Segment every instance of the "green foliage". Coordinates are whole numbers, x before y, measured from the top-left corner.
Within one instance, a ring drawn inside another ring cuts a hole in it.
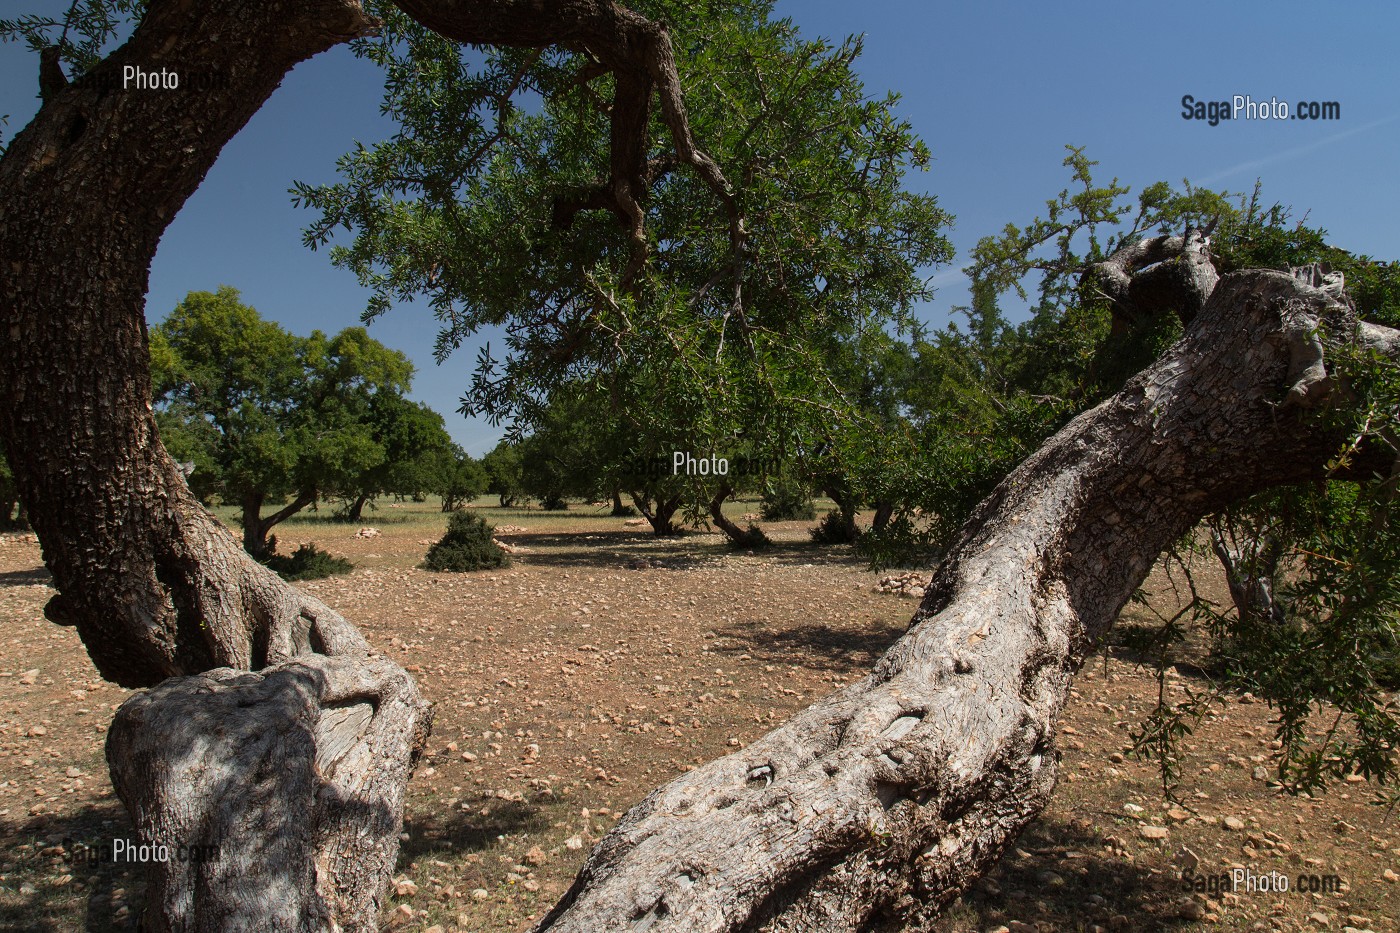
[[[529,464],[532,493],[549,499],[582,494],[579,473],[602,480],[587,496],[622,488],[659,501],[681,496],[687,517],[703,517],[716,484],[648,469],[675,453],[790,462],[805,471],[818,448],[846,422],[869,418],[860,389],[866,351],[911,325],[910,308],[928,295],[926,268],[951,257],[946,216],[933,198],[903,190],[905,171],[927,168],[930,153],[897,112],[897,97],[868,95],[855,71],[861,43],[804,40],[789,21],[772,19],[768,0],[711,5],[649,0],[635,7],[670,27],[694,137],[722,169],[744,214],[745,235],[737,242],[720,198],[687,166],[673,163],[670,133],[653,111],[648,152],[657,155],[644,198],[644,251],[610,210],[566,210],[610,178],[610,77],[579,80],[587,58],[567,51],[488,51],[468,57],[388,8],[383,33],[355,48],[386,71],[386,111],[401,122],[395,137],[344,156],[336,185],[297,185],[297,197],[319,214],[306,233],[311,245],[326,244],[339,228],[353,230],[353,241],[330,251],[333,262],[354,272],[373,294],[366,315],[378,315],[399,299],[422,295],[443,323],[437,349],[443,357],[484,326],[503,328],[505,339],[482,350],[463,410],[510,422],[517,442],[537,433],[562,453],[533,452]],[[581,439],[553,422],[556,407],[574,409]],[[511,480],[496,479],[503,501],[520,494]],[[517,95],[539,95],[538,108],[518,107]]]
[[[305,543],[289,556],[273,554],[267,556],[262,562],[288,581],[301,581],[318,579],[350,572],[354,566],[349,560],[333,555],[316,547],[315,543]]]
[[[110,49],[113,43],[144,16],[149,0],[78,0],[70,5],[62,17],[43,14],[23,14],[11,19],[0,19],[0,42],[23,41],[34,53],[52,47],[58,48],[61,61],[68,66],[70,80],[76,79],[98,62]]]
[[[481,464],[487,476],[487,492],[498,496],[502,507],[511,507],[519,497],[525,495],[522,460],[518,444],[507,440],[503,440],[481,460]]]
[[[781,474],[769,480],[765,488],[761,509],[761,517],[765,521],[814,520],[816,516],[815,507],[809,492],[794,478],[788,475]]]
[[[466,572],[504,567],[510,564],[509,555],[492,540],[493,528],[479,516],[469,512],[457,511],[450,516],[447,530],[442,539],[430,546],[422,566],[423,569],[439,572]]]
[[[432,480],[426,488],[442,497],[442,511],[449,512],[454,511],[466,503],[488,491],[490,480],[487,470],[482,461],[474,459],[458,446],[453,445],[450,451],[438,452],[436,463],[431,473]]]
[[[256,518],[264,501],[276,503],[292,496],[305,505],[322,498],[369,499],[383,493],[416,494],[428,489],[436,457],[451,447],[440,415],[404,398],[414,370],[406,357],[369,337],[364,328],[353,326],[330,338],[318,331],[305,338],[295,337],[242,302],[237,290],[224,285],[216,292],[191,292],[151,334],[151,361],[158,425],[163,441],[176,460],[195,464],[190,483],[197,494],[243,505]]]
[[[1400,323],[1400,270],[1330,246],[1325,232],[1293,221],[1286,207],[1264,207],[1258,187],[1247,197],[1154,183],[1134,197],[1116,180],[1099,186],[1082,151],[1072,148],[1066,161],[1073,183],[1047,203],[1047,215],[980,241],[972,256],[973,302],[964,329],[954,325],[912,344],[897,392],[904,418],[885,421],[878,434],[837,438],[830,455],[844,464],[853,495],[896,505],[891,522],[879,532],[862,535],[857,546],[875,567],[919,562],[919,556],[937,557],[977,501],[1065,420],[1110,395],[1179,336],[1182,327],[1170,312],[1135,325],[1110,327],[1110,310],[1089,267],[1135,239],[1215,222],[1210,254],[1223,274],[1242,268],[1282,268],[1320,261],[1344,273],[1361,317],[1383,323]],[[1137,652],[1155,663],[1160,691],[1156,706],[1132,732],[1134,752],[1159,764],[1164,793],[1176,786],[1177,746],[1225,688],[1248,689],[1273,706],[1283,751],[1279,778],[1290,791],[1314,793],[1353,770],[1389,787],[1398,778],[1394,751],[1400,741],[1400,707],[1387,699],[1400,666],[1400,541],[1392,527],[1400,379],[1392,362],[1341,347],[1329,349],[1329,370],[1355,401],[1336,430],[1352,438],[1339,453],[1329,482],[1271,493],[1237,504],[1210,520],[1218,552],[1230,560],[1236,606],[1217,607],[1195,593],[1182,612],[1124,635]],[[1167,694],[1164,678],[1192,627],[1204,624],[1211,634],[1219,682],[1181,697]],[[1006,322],[999,304],[1006,296],[1029,302],[1029,319],[1017,327]],[[840,530],[833,512],[824,524]]]
[[[821,545],[847,544],[854,542],[857,538],[856,530],[846,514],[838,508],[827,511],[817,525],[809,532],[812,542]]]

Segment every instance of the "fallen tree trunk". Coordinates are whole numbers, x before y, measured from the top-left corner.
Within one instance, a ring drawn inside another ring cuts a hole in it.
[[[1180,342],[1114,397],[1074,420],[1013,473],[981,504],[936,575],[908,633],[887,652],[870,676],[826,698],[748,747],[681,776],[634,807],[591,854],[570,890],[537,930],[842,931],[920,928],[986,870],[1047,802],[1056,778],[1055,728],[1074,671],[1099,642],[1163,549],[1208,513],[1261,488],[1319,477],[1343,438],[1306,410],[1326,384],[1314,352],[1319,321],[1393,352],[1395,334],[1348,325],[1348,309],[1330,294],[1280,272],[1250,271],[1220,281]]]

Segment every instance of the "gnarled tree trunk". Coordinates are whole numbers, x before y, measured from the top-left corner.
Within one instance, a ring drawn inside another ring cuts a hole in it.
[[[151,408],[145,301],[149,265],[163,231],[229,140],[253,115],[296,62],[373,27],[354,0],[315,0],[304,5],[155,3],[125,45],[70,86],[50,74],[44,106],[0,159],[0,435],[58,591],[44,611],[53,622],[75,626],[102,676],[128,687],[162,686],[129,702],[118,716],[109,742],[114,781],[146,842],[175,852],[217,841],[222,859],[199,866],[155,866],[144,923],[149,930],[227,930],[240,915],[249,930],[375,929],[380,896],[397,852],[401,803],[415,744],[426,737],[427,705],[406,673],[372,654],[354,626],[257,563],[195,498],[157,438]],[[204,90],[142,91],[121,89],[123,66],[173,70]],[[262,729],[272,721],[286,743],[267,746]],[[218,699],[236,686],[248,704]]]
[[[293,64],[376,27],[356,0],[271,4],[242,0],[211,4],[150,0],[132,38],[70,85],[54,48],[40,54],[43,106],[0,158],[0,441],[10,456],[19,496],[34,522],[57,592],[44,611],[54,623],[74,625],[102,676],[128,687],[161,686],[123,706],[109,742],[114,780],[148,844],[174,849],[209,844],[223,830],[219,859],[209,869],[155,872],[146,922],[151,929],[370,930],[397,848],[397,829],[412,753],[426,735],[427,707],[407,674],[372,654],[354,626],[252,560],[232,534],[197,502],[157,437],[151,410],[145,307],[149,267],[161,235],[227,143],[271,95]],[[406,13],[460,41],[540,47],[559,43],[589,53],[616,77],[611,176],[598,185],[599,196],[565,209],[610,208],[629,226],[640,259],[646,250],[637,201],[648,175],[648,110],[654,93],[677,152],[725,204],[735,241],[742,239],[742,219],[720,170],[691,140],[667,31],[608,0],[477,0],[402,0]],[[172,71],[183,78],[177,91],[124,89],[127,68]],[[288,739],[285,749],[258,743],[264,719]],[[256,515],[252,549],[260,551],[267,524]],[[258,765],[273,769],[275,780],[260,782]]]
[[[630,495],[637,508],[651,526],[655,535],[659,537],[679,535],[680,531],[673,522],[674,515],[679,509],[682,501],[680,495],[665,499],[658,498],[654,501],[648,496],[642,493],[633,492]]]
[[[1261,488],[1319,477],[1342,439],[1306,410],[1327,388],[1314,330],[1320,320],[1396,355],[1397,335],[1353,322],[1335,296],[1281,273],[1252,270],[1220,281],[1178,345],[1109,400],[1077,418],[1010,475],[978,509],[936,575],[909,629],[865,679],[830,696],[744,749],[682,776],[635,806],[593,852],[570,890],[538,930],[834,931],[918,929],[989,867],[1047,801],[1056,780],[1055,729],[1073,672],[1100,640],[1164,547],[1211,511]]]
[[[712,519],[726,536],[730,543],[737,547],[750,548],[767,546],[771,543],[765,534],[755,525],[750,524],[748,528],[742,528],[723,514],[723,503],[735,492],[731,487],[722,486],[708,504]]]

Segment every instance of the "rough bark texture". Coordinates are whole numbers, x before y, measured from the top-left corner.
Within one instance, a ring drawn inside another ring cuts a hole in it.
[[[1311,334],[1321,318],[1348,334],[1348,310],[1331,295],[1280,272],[1252,271],[1221,280],[1179,344],[1111,399],[1073,421],[1005,480],[979,508],[938,571],[907,635],[891,648],[869,677],[825,699],[750,746],[689,773],[645,798],[594,850],[568,894],[540,924],[539,930],[839,931],[919,929],[991,864],[1045,804],[1056,780],[1054,732],[1072,673],[1102,637],[1163,548],[1207,513],[1260,488],[1318,477],[1341,439],[1294,401]],[[1377,329],[1360,333],[1371,344],[1394,346],[1394,335]]]
[[[18,493],[34,522],[58,594],[45,609],[51,621],[75,626],[102,676],[128,687],[161,686],[124,706],[110,744],[113,776],[147,843],[172,849],[218,842],[221,855],[211,867],[156,871],[147,923],[154,929],[374,929],[377,900],[397,852],[397,829],[412,750],[426,735],[427,709],[408,676],[388,661],[373,659],[355,627],[252,560],[234,537],[191,495],[183,475],[159,443],[151,410],[145,306],[149,266],[163,232],[220,154],[296,63],[375,27],[356,0],[315,0],[290,5],[243,0],[214,4],[153,0],[131,38],[83,77],[69,83],[54,49],[41,55],[42,109],[0,158],[0,444],[10,455]],[[666,30],[605,0],[426,0],[403,4],[408,13],[464,42],[541,46],[560,42],[586,51],[617,76],[611,201],[629,217],[650,169],[644,160],[650,97],[655,90],[681,162],[692,166],[727,205],[734,237],[743,233],[736,205],[718,169],[691,140]],[[121,77],[125,66],[182,75],[180,90],[124,90]],[[277,514],[263,520],[258,504],[248,522],[250,549],[260,552]],[[262,670],[257,676],[218,671],[191,679],[161,681],[218,668]],[[275,747],[265,742],[266,719],[285,740]]]
[[[173,678],[126,701],[118,712],[107,740],[107,755],[116,790],[130,812],[142,841],[167,847],[168,860],[153,863],[142,929],[150,933],[249,930],[302,933],[331,929],[377,930],[381,891],[396,862],[404,793],[412,762],[426,739],[427,724],[416,685],[402,669],[385,659],[307,657],[254,673],[222,669],[191,677]]]

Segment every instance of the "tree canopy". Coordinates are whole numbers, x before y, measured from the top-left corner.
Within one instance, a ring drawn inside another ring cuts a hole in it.
[[[607,180],[618,156],[610,105],[616,80],[585,55],[559,50],[464,50],[390,10],[380,37],[358,42],[356,52],[382,65],[387,75],[386,109],[400,124],[393,138],[344,156],[337,184],[296,187],[297,198],[319,213],[306,238],[320,246],[346,226],[354,235],[330,254],[372,291],[366,317],[379,316],[396,300],[426,299],[442,325],[437,348],[441,359],[481,327],[501,326],[505,344],[482,350],[462,410],[512,424],[516,438],[545,427],[557,396],[581,400],[599,444],[595,466],[615,479],[634,464],[668,460],[674,451],[770,463],[800,457],[843,419],[861,418],[861,407],[835,374],[849,348],[909,328],[912,303],[928,296],[927,271],[952,255],[944,231],[951,220],[933,198],[906,190],[905,173],[929,167],[929,151],[897,113],[898,96],[870,97],[858,78],[859,39],[837,43],[803,38],[791,21],[773,19],[769,0],[720,4],[644,2],[636,10],[670,24],[692,129],[729,184],[724,193],[669,152],[673,135],[663,113],[651,113],[642,160],[645,187],[625,204],[614,200]],[[703,514],[716,489],[710,480],[668,481],[668,490],[628,489]]]
[[[150,333],[153,383],[163,441],[177,460],[193,464],[190,485],[205,498],[214,495],[243,508],[245,548],[260,557],[270,550],[267,535],[272,526],[324,498],[346,500],[356,518],[365,501],[383,493],[421,494],[437,482],[432,472],[452,446],[440,415],[405,398],[414,369],[405,356],[371,339],[362,327],[350,327],[331,338],[318,331],[297,338],[241,301],[238,291],[226,285],[215,292],[192,292]],[[271,515],[263,515],[264,505],[275,507]]]

